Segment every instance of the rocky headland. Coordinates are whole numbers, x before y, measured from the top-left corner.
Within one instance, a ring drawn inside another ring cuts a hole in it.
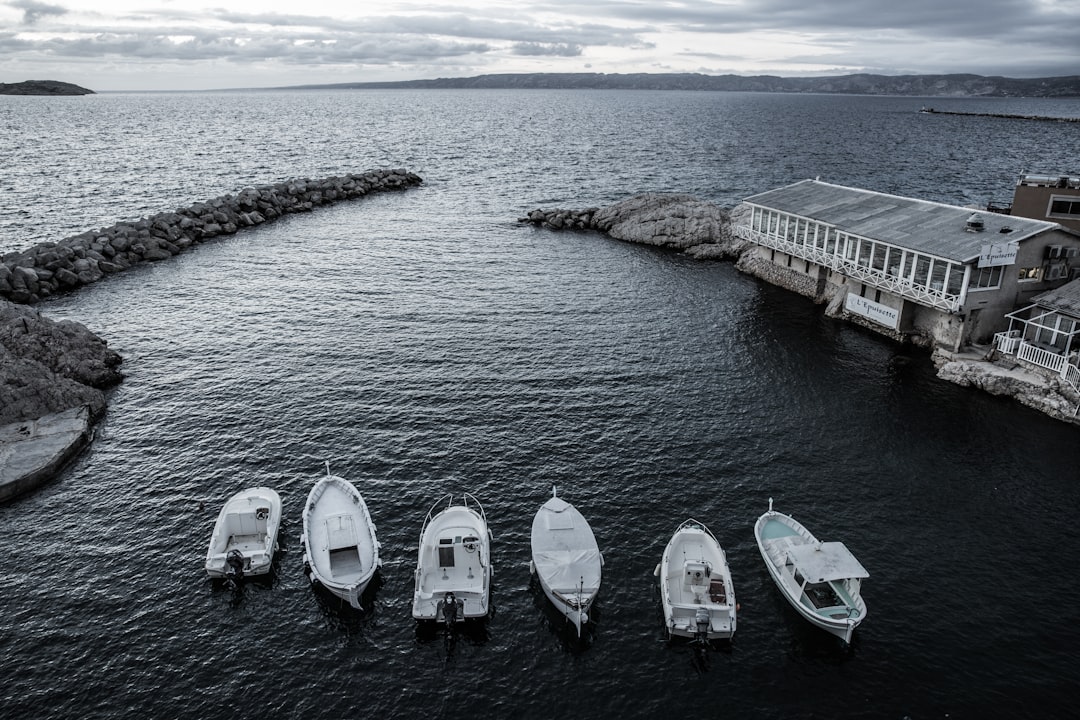
[[[16,83],[0,83],[0,95],[52,96],[74,96],[95,94],[93,91],[74,84],[59,81],[45,80],[33,80]]]
[[[0,257],[0,501],[7,500],[48,480],[91,439],[94,423],[106,410],[106,391],[121,381],[121,356],[79,322],[49,319],[28,305],[51,295],[72,290],[142,264],[165,260],[203,241],[269,222],[291,213],[308,212],[320,206],[385,191],[405,189],[422,183],[421,177],[405,170],[391,169],[317,180],[301,179],[250,188],[168,212],[46,243]]]
[[[889,333],[845,311],[843,302],[847,285],[840,285],[830,293],[806,286],[805,276],[785,273],[783,268],[764,261],[748,249],[748,244],[734,235],[732,226],[746,209],[740,205],[730,210],[688,195],[645,193],[609,206],[572,210],[566,209],[532,210],[518,221],[554,230],[599,232],[620,240],[678,250],[700,259],[731,259],[738,270],[797,293],[825,305],[825,315],[839,317],[900,341],[924,344],[918,339]],[[1059,420],[1080,425],[1080,398],[1059,380],[1010,362],[1000,361],[989,348],[967,348],[961,352],[950,352],[934,347],[931,356],[940,378],[967,387],[974,387],[993,394],[1006,396]]]

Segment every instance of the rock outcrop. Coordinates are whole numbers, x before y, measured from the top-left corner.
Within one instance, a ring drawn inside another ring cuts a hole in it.
[[[107,343],[79,323],[69,320],[55,321],[39,314],[36,310],[0,300],[0,425],[31,420],[72,408],[86,406],[94,417],[105,410],[104,390],[121,380],[121,356],[107,347]]]
[[[55,242],[41,243],[24,251],[9,253],[0,258],[0,297],[19,303],[32,303],[56,293],[70,290],[139,264],[167,259],[193,245],[217,236],[235,233],[242,228],[269,222],[286,214],[310,211],[316,207],[377,192],[403,189],[422,183],[421,178],[409,171],[397,169],[373,171],[319,180],[301,179],[245,189],[235,195],[227,195],[131,222],[122,222],[100,230],[90,231]]]
[[[708,258],[737,257],[746,244],[730,232],[729,212],[715,204],[682,194],[645,193],[606,207],[580,210],[533,210],[518,221],[555,229],[594,230],[625,241],[682,250],[697,257]]]
[[[17,83],[0,83],[0,95],[33,95],[56,96],[75,96],[93,94],[95,92],[74,84],[60,81],[44,80],[39,81],[31,80]]]
[[[936,350],[932,356],[940,378],[965,387],[974,387],[994,395],[1011,397],[1022,404],[1062,421],[1078,423],[1077,412],[1080,407],[1080,397],[1060,380],[1013,363],[1004,364],[981,358],[962,357]]]

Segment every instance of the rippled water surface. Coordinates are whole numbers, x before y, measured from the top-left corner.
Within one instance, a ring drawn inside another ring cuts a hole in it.
[[[515,222],[529,208],[599,206],[645,190],[688,192],[729,206],[743,196],[808,177],[958,203],[1007,200],[1019,171],[1075,172],[1076,125],[917,114],[919,99],[686,93],[404,92],[104,95],[81,98],[0,98],[0,252],[264,183],[392,166],[421,173],[424,186],[291,216],[42,304],[45,314],[80,320],[123,354],[125,374],[92,448],[55,482],[1,508],[0,716],[9,717],[627,717],[1051,717],[1068,715],[1078,668],[1077,582],[1066,559],[1077,538],[1077,431],[1011,402],[938,381],[926,354],[823,317],[819,306],[717,264],[586,234],[556,234]],[[419,632],[409,614],[416,545],[424,514],[439,495],[463,490],[482,500],[494,534],[494,615],[451,638]],[[826,540],[843,540],[872,574],[863,588],[870,614],[848,649],[801,621],[774,589],[753,541],[752,524],[771,498]],[[300,572],[300,506],[325,463],[361,487],[377,523],[385,566],[363,614],[313,590]],[[728,551],[741,610],[735,641],[704,651],[665,642],[653,570],[674,527],[690,516],[708,523]],[[596,622],[584,643],[572,639],[529,577],[529,527],[553,484],[588,517],[607,560]],[[255,483],[274,486],[283,497],[286,520],[275,578],[234,592],[210,584],[201,567],[214,516],[228,494]],[[1067,101],[954,101],[957,109],[1078,114]]]

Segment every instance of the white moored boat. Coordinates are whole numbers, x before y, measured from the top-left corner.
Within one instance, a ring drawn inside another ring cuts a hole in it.
[[[867,608],[861,596],[861,581],[870,575],[842,542],[820,542],[801,524],[789,516],[773,510],[771,497],[768,511],[757,520],[754,531],[759,550],[775,583],[792,606],[807,620],[849,644],[854,630],[866,618]]]
[[[736,629],[736,601],[729,566],[724,552],[716,538],[705,525],[690,518],[679,526],[666,547],[656,573],[660,579],[662,604],[669,637],[685,637],[700,640],[731,639]]]
[[[491,535],[483,509],[473,495],[464,493],[461,504],[454,504],[454,495],[447,495],[434,504],[427,514],[420,536],[412,612],[415,620],[440,622],[450,624],[470,618],[480,618],[488,616],[491,575],[490,550]]]
[[[345,479],[331,474],[327,463],[327,475],[318,480],[309,493],[303,512],[303,529],[301,537],[304,567],[313,583],[317,582],[334,595],[346,601],[354,608],[361,609],[361,596],[380,566],[379,549],[375,527],[366,504],[359,491]]]
[[[589,619],[588,612],[600,588],[603,559],[592,531],[582,514],[573,505],[558,497],[553,487],[553,496],[543,504],[534,517],[531,535],[532,569],[537,575],[544,592],[554,605],[575,627],[579,637],[583,626]]]
[[[272,488],[256,487],[240,491],[229,498],[220,511],[211,537],[205,563],[205,569],[211,578],[223,578],[236,581],[245,577],[265,575],[270,572],[274,553],[277,549],[277,538],[282,513],[280,497]]]

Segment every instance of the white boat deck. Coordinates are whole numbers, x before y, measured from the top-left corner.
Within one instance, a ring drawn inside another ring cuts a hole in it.
[[[835,635],[849,642],[852,630],[865,616],[866,610],[859,593],[861,579],[869,577],[868,573],[842,542],[820,542],[796,521],[780,513],[767,513],[758,521],[759,544],[776,582],[788,597],[789,601],[808,619]]]
[[[413,614],[417,620],[441,620],[439,604],[448,593],[452,593],[463,604],[461,618],[485,617],[489,611],[489,591],[490,569],[488,554],[490,537],[484,520],[465,506],[454,505],[433,517],[423,531],[415,579]]]
[[[281,510],[280,499],[272,488],[248,488],[232,496],[224,505],[215,524],[207,554],[206,568],[211,577],[225,577],[228,570],[226,559],[230,551],[239,551],[244,557],[244,573],[251,575],[258,575],[270,572],[272,558],[277,546],[277,539]]]
[[[667,551],[666,562],[661,564],[662,577],[662,589],[666,594],[667,620],[671,634],[694,638],[698,633],[698,621],[701,612],[708,613],[708,638],[727,638],[733,635],[735,622],[734,591],[730,584],[730,577],[723,551],[706,532],[696,528],[680,529],[672,539]]]
[[[371,521],[366,516],[366,511],[346,486],[337,482],[324,483],[322,492],[314,501],[307,518],[307,554],[315,575],[332,589],[334,585],[345,587],[364,580],[374,573],[377,565],[377,548],[373,530],[365,526]]]

